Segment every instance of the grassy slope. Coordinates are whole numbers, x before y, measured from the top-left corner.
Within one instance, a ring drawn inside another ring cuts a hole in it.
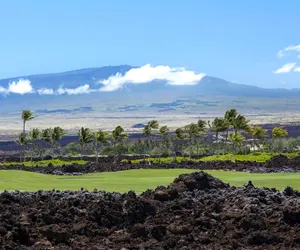
[[[166,169],[162,170],[150,169],[143,169],[139,170],[134,170],[115,172],[94,173],[77,177],[73,176],[62,176],[46,175],[24,171],[6,170],[0,171],[0,190],[22,190],[31,191],[56,189],[63,190],[78,190],[82,187],[92,191],[95,187],[99,190],[122,192],[133,190],[139,193],[149,188],[152,189],[160,185],[167,185],[173,181],[179,174],[195,172],[195,170],[179,169]],[[211,174],[232,185],[240,186],[248,182],[248,180],[252,180],[255,185],[261,187],[275,187],[282,190],[284,188],[289,185],[296,189],[300,189],[300,174],[252,174],[241,172],[206,171]]]

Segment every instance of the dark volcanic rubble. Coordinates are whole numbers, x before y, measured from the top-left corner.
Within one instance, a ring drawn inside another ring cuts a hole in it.
[[[238,171],[254,173],[265,173],[288,172],[300,172],[300,156],[293,158],[289,158],[284,155],[278,155],[273,157],[265,163],[260,162],[242,161],[234,161],[236,162],[228,161],[199,161],[201,162],[185,161],[180,163],[160,164],[150,164],[147,162],[142,162],[138,164],[123,163],[115,164],[111,162],[103,162],[97,163],[89,162],[83,165],[74,164],[59,166],[54,166],[50,164],[46,167],[37,165],[33,166],[17,165],[0,165],[0,170],[19,170],[35,172],[46,174],[63,175],[80,175],[88,173],[101,172],[110,172],[137,169],[168,169],[181,168],[201,170],[215,170]]]
[[[250,182],[244,187],[238,188],[230,186],[203,172],[190,174],[182,175],[167,187],[159,187],[155,190],[148,190],[139,196],[132,192],[123,194],[98,191],[90,192],[83,190],[75,192],[71,191],[41,191],[33,193],[28,192],[0,193],[0,243],[1,249],[99,249],[249,249],[300,249],[300,193],[290,188],[286,188],[283,193],[273,189],[257,189]]]

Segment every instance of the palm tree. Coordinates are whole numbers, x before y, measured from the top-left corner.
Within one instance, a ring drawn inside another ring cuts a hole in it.
[[[264,136],[265,138],[267,134],[265,129],[264,129],[260,126],[254,126],[252,129],[252,135],[254,143],[254,152],[255,150],[256,144],[256,140],[258,140],[258,141],[264,138]]]
[[[176,162],[176,157],[177,145],[177,141],[185,139],[185,134],[183,129],[181,128],[177,128],[175,131],[174,138],[173,136],[174,140],[174,162]]]
[[[199,131],[200,132],[205,132],[207,124],[207,122],[203,120],[199,119],[197,123]]]
[[[25,129],[26,123],[26,122],[31,120],[35,118],[33,115],[33,112],[30,110],[24,110],[22,113],[22,117],[21,115],[23,122],[23,133],[25,133],[26,127]]]
[[[45,128],[47,129],[43,129],[41,133],[41,139],[47,143],[52,149],[53,141],[53,129],[51,128]],[[41,155],[43,160],[44,156],[45,150],[41,150]]]
[[[145,127],[144,126],[143,133],[146,137],[148,142],[148,146],[150,143],[150,139],[151,135],[155,132],[155,130],[159,128],[159,124],[157,120],[153,120],[149,122],[148,123]],[[144,161],[145,159],[146,151],[145,153],[144,151]]]
[[[287,129],[286,131],[283,127],[279,126],[280,127],[274,127],[272,131],[272,137],[274,138],[278,138],[283,137],[288,135]]]
[[[236,117],[238,114],[237,110],[236,109],[232,109],[227,111],[226,110],[224,117],[225,120],[228,125],[228,128],[226,132],[226,145],[228,141],[228,139],[229,130],[232,126],[232,122]]]
[[[234,129],[234,134],[236,134],[237,135],[239,130],[249,131],[249,120],[246,119],[243,115],[239,114],[238,113],[236,109],[231,109],[226,112],[224,117],[226,121],[227,121],[229,125],[228,128],[230,128],[230,127]],[[228,137],[228,131],[227,129],[226,139],[226,143],[227,145]],[[239,137],[238,135],[237,138]]]
[[[18,140],[14,141],[21,146],[22,150],[20,152],[20,163],[22,160],[22,153],[23,155],[23,160],[25,163],[25,146],[26,144],[28,139],[27,138],[27,134],[25,133],[21,133],[18,138]]]
[[[236,151],[237,146],[238,146],[242,143],[245,138],[244,136],[237,132],[237,133],[230,134],[232,135],[229,138],[234,146],[234,150]]]
[[[122,142],[125,138],[129,137],[128,136],[125,132],[124,128],[120,126],[117,126],[112,132],[112,140],[114,152],[114,163],[116,163],[116,149],[117,143]]]
[[[81,150],[80,149],[81,153],[81,160],[83,156],[83,152],[86,145],[92,142],[93,142],[93,134],[91,133],[89,128],[86,128],[82,127],[78,132],[78,142],[80,146]]]
[[[34,152],[35,152],[38,146],[38,145],[35,144],[37,140],[39,140],[41,136],[41,132],[38,128],[34,128],[30,131],[29,136],[32,146],[31,159],[32,162]]]
[[[95,152],[96,158],[96,163],[98,163],[98,160],[99,152],[101,149],[101,145],[107,143],[108,143],[109,135],[109,133],[102,130],[98,130],[100,131],[93,133],[94,141],[93,139],[93,144]]]
[[[238,130],[243,130],[245,131],[249,129],[249,120],[246,119],[243,115],[239,114],[235,117],[235,118],[231,120],[231,124],[234,130],[234,133],[237,134]]]
[[[193,123],[190,124],[185,126],[185,131],[188,137],[189,145],[189,157],[191,160],[192,152],[192,144],[194,137],[198,136],[199,134],[199,128],[197,124]]]
[[[209,122],[209,125],[212,130],[215,134],[216,140],[218,144],[219,139],[218,141],[218,139],[219,133],[224,132],[228,130],[229,124],[227,120],[225,118],[221,117],[216,117],[218,118],[215,118],[211,124]]]
[[[167,126],[162,126],[159,130],[159,134],[162,140],[162,141],[161,145],[167,150],[169,147],[169,134],[170,130],[169,129]],[[160,161],[161,153],[160,155],[159,153],[159,163]]]
[[[203,120],[199,119],[197,123],[198,127],[198,134],[196,136],[197,155],[199,158],[199,145],[200,141],[197,140],[198,137],[198,140],[205,131],[206,131],[207,122]]]
[[[58,149],[59,153],[59,156],[61,156],[61,152],[59,143],[57,142],[60,140],[67,134],[65,132],[61,127],[57,126],[58,127],[54,127],[52,135],[53,139],[52,141],[53,143],[53,147],[56,146],[57,146],[59,150]]]

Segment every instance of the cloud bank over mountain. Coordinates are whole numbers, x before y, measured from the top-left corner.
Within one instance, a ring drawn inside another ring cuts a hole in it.
[[[185,68],[174,68],[162,65],[154,67],[148,64],[138,68],[132,68],[123,74],[119,72],[105,79],[100,79],[96,80],[95,86],[93,89],[88,83],[74,88],[65,88],[62,86],[56,89],[50,88],[38,88],[32,85],[31,81],[28,79],[20,79],[16,81],[9,82],[7,87],[0,86],[0,94],[5,95],[9,95],[10,93],[23,95],[26,94],[51,95],[73,95],[88,94],[94,92],[109,92],[121,89],[127,85],[132,84],[146,84],[158,80],[170,85],[195,85],[199,83],[205,75],[204,73],[197,74],[193,71],[186,70]]]
[[[204,73],[196,74],[195,72],[186,70],[185,68],[172,68],[168,66],[159,66],[153,67],[149,64],[146,65],[139,68],[134,68],[130,70],[123,75],[119,73],[115,75],[108,78],[109,79],[99,81],[99,83],[103,84],[104,86],[100,88],[100,91],[113,91],[122,88],[128,84],[142,84],[149,83],[156,80],[161,80],[166,82],[170,85],[195,85],[200,82],[205,75]]]
[[[32,86],[30,80],[26,79],[20,79],[17,81],[13,81],[9,83],[7,88],[0,86],[0,93],[7,95],[7,94],[11,93],[20,94],[22,95],[30,93],[34,93],[33,87]]]

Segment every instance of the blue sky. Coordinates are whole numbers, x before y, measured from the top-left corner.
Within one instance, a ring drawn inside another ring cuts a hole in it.
[[[2,0],[0,4],[0,78],[42,73],[58,72],[81,68],[125,64],[141,66],[149,63],[154,66],[165,65],[172,67],[184,67],[195,72],[220,77],[230,81],[266,87],[299,87],[300,72],[295,71],[300,64],[300,59],[295,50],[286,51],[284,57],[278,57],[277,53],[288,46],[300,44],[299,22],[300,0],[283,1],[259,0],[188,0],[184,1],[174,0],[153,0],[149,1],[133,0],[91,0],[87,1],[77,0],[53,0],[49,1],[31,0],[24,1],[16,0]],[[286,63],[296,63],[285,73],[273,74]]]

